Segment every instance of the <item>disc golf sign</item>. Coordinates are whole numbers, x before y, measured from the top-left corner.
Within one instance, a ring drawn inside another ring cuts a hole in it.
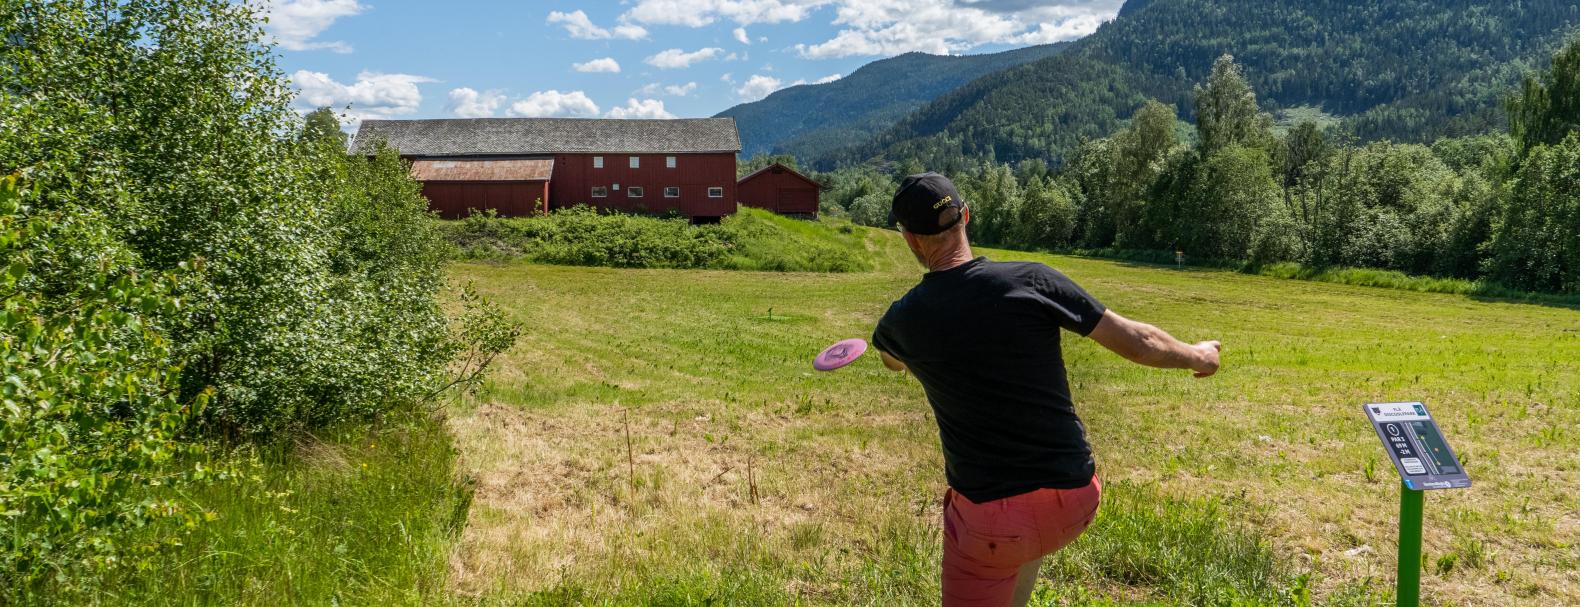
[[[1365,404],[1364,409],[1401,477],[1405,488],[1416,491],[1438,489],[1465,488],[1471,486],[1471,481],[1435,421],[1421,402]]]

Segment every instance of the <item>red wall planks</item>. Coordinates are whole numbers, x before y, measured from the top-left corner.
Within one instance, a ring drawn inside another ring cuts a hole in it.
[[[439,212],[441,217],[449,219],[464,218],[471,210],[494,209],[502,216],[524,216],[542,208],[538,206],[539,200],[546,200],[549,192],[548,182],[537,181],[533,182],[427,182],[423,184],[422,193],[430,202],[430,208]]]
[[[588,204],[597,208],[634,212],[657,213],[674,210],[691,217],[717,217],[733,214],[737,200],[735,179],[736,159],[733,153],[708,154],[565,154],[556,156],[551,184],[552,208],[563,208],[579,204]],[[593,198],[593,187],[605,188],[606,197]],[[665,188],[678,188],[678,197],[665,197]],[[709,197],[709,188],[719,188],[721,196]],[[641,188],[641,197],[633,196],[632,186]],[[675,158],[674,168],[667,166],[666,157]],[[602,157],[602,168],[595,167],[595,157]],[[630,158],[638,158],[637,167],[632,169]]]
[[[775,164],[743,178],[738,185],[738,197],[741,204],[785,214],[816,216],[819,209],[819,187],[816,183],[781,165]]]

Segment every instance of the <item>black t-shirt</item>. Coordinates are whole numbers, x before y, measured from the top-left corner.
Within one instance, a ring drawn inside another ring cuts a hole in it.
[[[1092,333],[1105,311],[1104,306],[1063,274],[1041,263],[994,262],[982,257],[945,271],[927,273],[916,287],[889,307],[873,335],[874,346],[905,363],[924,388],[939,426],[949,485],[977,504],[1044,488],[1075,488],[1087,486],[1094,473],[1094,461],[1070,395],[1060,342],[1062,328],[1084,336]]]

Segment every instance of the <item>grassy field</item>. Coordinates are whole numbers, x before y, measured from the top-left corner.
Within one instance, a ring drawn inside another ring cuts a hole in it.
[[[837,373],[815,374],[808,363],[819,348],[839,338],[869,335],[874,321],[920,274],[894,233],[869,231],[866,240],[878,268],[870,273],[814,274],[583,268],[516,263],[460,265],[453,274],[508,307],[527,330],[485,393],[450,412],[463,467],[478,480],[467,526],[452,553],[448,584],[462,600],[507,604],[710,605],[934,605],[942,474],[936,431],[918,384],[868,357]],[[1136,367],[1078,337],[1065,342],[1073,388],[1105,481],[1105,503],[1094,529],[1044,568],[1037,605],[1365,605],[1387,600],[1393,573],[1398,481],[1358,406],[1367,401],[1423,399],[1432,407],[1476,482],[1474,489],[1428,495],[1424,592],[1431,605],[1554,605],[1580,602],[1580,326],[1573,309],[1246,275],[996,251],[978,251],[996,259],[1038,259],[1063,270],[1118,312],[1159,325],[1185,340],[1222,339],[1225,369],[1212,380]]]

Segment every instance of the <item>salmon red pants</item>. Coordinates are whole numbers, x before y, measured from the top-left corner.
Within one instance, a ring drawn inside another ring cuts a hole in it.
[[[1091,524],[1097,511],[1102,487],[1095,475],[1088,486],[1075,489],[1042,489],[1006,498],[977,504],[950,489],[946,491],[944,507],[944,550],[942,562],[942,590],[944,607],[1005,607],[1013,597],[1019,569],[1024,564],[1056,551],[1075,539]]]

